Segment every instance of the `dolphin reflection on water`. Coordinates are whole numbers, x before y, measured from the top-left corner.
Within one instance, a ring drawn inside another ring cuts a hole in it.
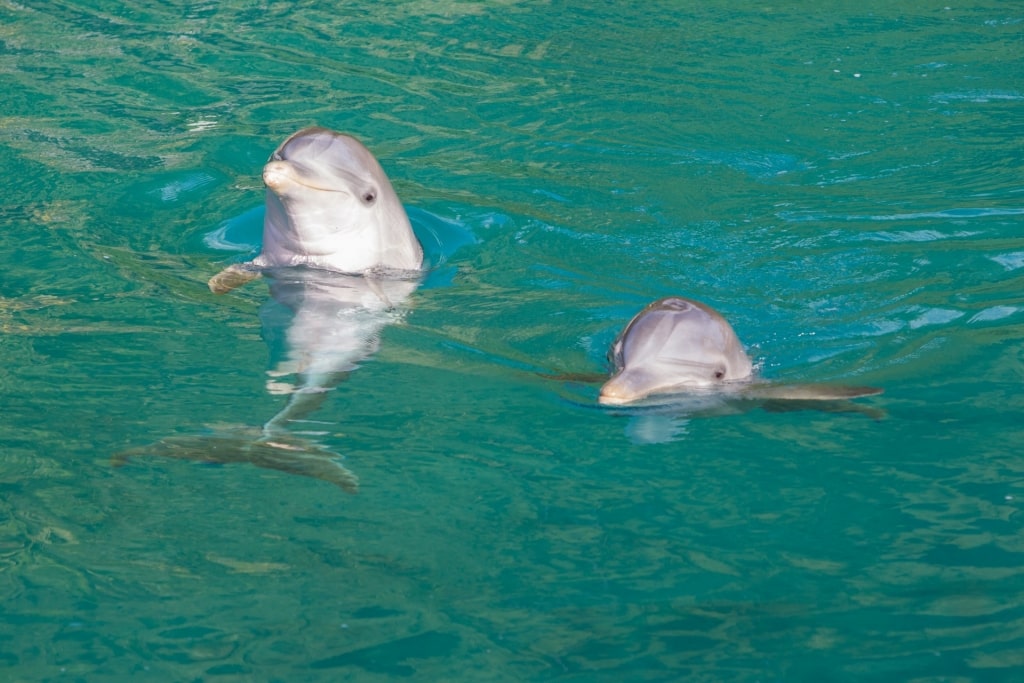
[[[261,310],[264,334],[281,357],[268,372],[268,392],[288,395],[287,404],[260,429],[219,427],[210,434],[167,437],[154,445],[117,454],[115,464],[144,453],[210,462],[241,462],[327,480],[349,491],[357,490],[357,477],[341,464],[339,455],[309,439],[323,433],[309,429],[308,417],[341,380],[376,351],[382,328],[403,318],[406,300],[419,285],[424,254],[396,192],[375,157],[354,138],[315,126],[293,134],[276,149],[263,169],[266,203],[261,252],[251,261],[230,266],[210,279],[209,289],[220,295],[264,274],[269,279],[271,299]],[[290,428],[299,425],[308,428],[298,433]]]

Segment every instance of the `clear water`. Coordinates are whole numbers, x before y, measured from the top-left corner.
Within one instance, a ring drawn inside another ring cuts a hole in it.
[[[1024,668],[1024,296],[1024,9],[1018,3],[809,3],[747,6],[727,2],[570,5],[562,2],[367,2],[8,0],[0,3],[0,173],[0,388],[0,678],[11,681],[1018,681]],[[259,427],[283,405],[264,385],[272,351],[258,317],[268,289],[260,281],[215,298],[204,282],[259,236],[262,162],[284,136],[312,122],[355,133],[383,160],[436,266],[404,323],[383,330],[379,352],[332,393],[318,411],[325,445],[360,479],[355,496],[321,480],[253,466],[154,456],[115,460],[115,454],[176,438],[198,445],[213,434]],[[597,384],[550,375],[603,372],[607,343],[642,304],[669,293],[698,297],[724,312],[770,378],[884,386],[858,413],[755,411],[650,424],[596,407]]]

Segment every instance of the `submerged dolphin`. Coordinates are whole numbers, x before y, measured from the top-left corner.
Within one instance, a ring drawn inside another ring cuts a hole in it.
[[[168,437],[149,450],[156,454],[219,462],[250,462],[256,465],[324,479],[354,491],[357,478],[339,463],[337,454],[293,434],[288,427],[302,421],[322,404],[327,392],[376,351],[381,328],[402,318],[404,301],[418,287],[424,253],[397,194],[374,156],[355,138],[314,126],[291,135],[276,149],[262,171],[267,193],[261,252],[249,262],[230,266],[210,279],[208,288],[219,295],[264,274],[270,281],[271,300],[261,309],[264,336],[280,359],[268,373],[267,389],[271,394],[289,394],[288,403],[264,425],[257,439],[249,429],[218,430],[213,435]],[[125,455],[137,455],[143,449],[134,449]],[[306,437],[323,432],[305,430]]]
[[[381,330],[388,324],[401,321],[406,311],[404,302],[420,284],[417,280],[371,276],[354,276],[300,267],[267,271],[272,299],[261,308],[260,314],[264,336],[278,360],[268,372],[267,390],[273,394],[291,394],[288,404],[263,427],[268,435],[287,427],[289,423],[304,419],[324,401],[327,392],[376,352]]]
[[[702,303],[682,297],[667,297],[649,304],[631,320],[613,343],[608,355],[615,373],[600,389],[599,402],[606,405],[632,404],[652,396],[675,395],[701,396],[719,399],[723,395],[741,400],[772,401],[838,401],[881,393],[881,389],[869,387],[853,387],[807,384],[774,384],[755,380],[752,363],[731,326],[719,313]]]

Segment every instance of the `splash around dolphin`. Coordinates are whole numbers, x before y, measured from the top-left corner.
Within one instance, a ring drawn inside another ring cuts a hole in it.
[[[262,170],[266,193],[262,248],[258,256],[249,262],[230,266],[211,278],[208,284],[212,292],[222,294],[258,276],[264,271],[271,268],[303,266],[345,274],[391,277],[417,275],[422,268],[423,250],[413,231],[407,215],[385,172],[373,154],[355,138],[321,127],[308,127],[291,135],[277,147]]]
[[[774,384],[756,378],[753,364],[730,324],[716,311],[703,303],[683,297],[667,297],[649,304],[630,321],[612,344],[609,353],[614,375],[600,388],[599,403],[611,406],[632,405],[653,397],[709,396],[762,401],[839,401],[882,393],[880,388],[856,386],[836,386],[824,384]]]

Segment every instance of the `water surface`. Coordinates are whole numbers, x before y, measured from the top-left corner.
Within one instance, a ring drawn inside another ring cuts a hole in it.
[[[0,375],[4,418],[0,424],[0,663],[10,681],[390,681],[1015,681],[1024,665],[1024,548],[1021,530],[1024,349],[1024,69],[1021,9],[995,1],[967,8],[868,2],[738,8],[729,3],[574,6],[557,2],[338,3],[24,0],[0,3],[0,63],[4,197],[0,207]],[[265,385],[273,346],[258,318],[268,290],[260,281],[218,298],[204,282],[259,241],[262,163],[284,137],[313,122],[358,135],[387,168],[435,265],[403,323],[384,329],[377,354],[333,392],[315,416],[322,440],[360,480],[355,496],[323,481],[245,465],[138,456],[117,467],[114,454],[166,440],[257,428],[283,404]],[[674,293],[704,300],[728,317],[768,378],[884,386],[867,413],[759,412],[662,422],[652,434],[638,418],[596,408],[597,384],[551,377],[604,372],[607,344],[645,302]]]

